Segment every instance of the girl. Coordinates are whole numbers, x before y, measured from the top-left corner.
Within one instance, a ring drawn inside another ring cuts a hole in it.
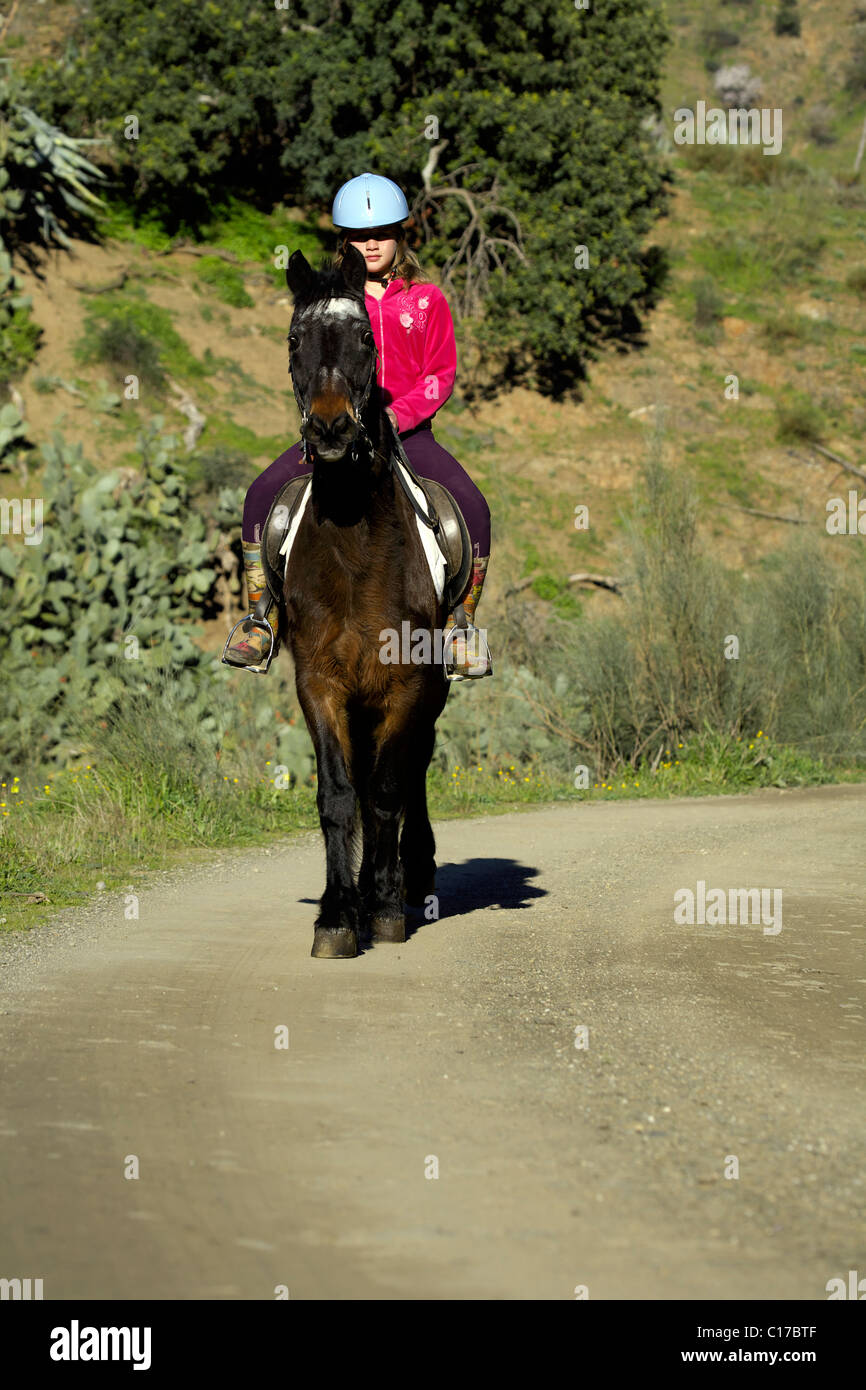
[[[365,172],[342,186],[333,203],[333,221],[343,238],[335,260],[340,265],[350,243],[363,255],[367,268],[365,299],[378,354],[377,377],[388,415],[399,433],[408,459],[417,474],[437,480],[451,492],[463,512],[473,545],[474,561],[471,588],[461,603],[469,625],[466,636],[455,637],[448,668],[456,679],[492,674],[486,641],[479,642],[474,633],[474,615],[483,586],[490,552],[490,514],[485,499],[459,463],[434,440],[430,421],[451,394],[456,372],[456,349],[453,323],[447,301],[438,287],[426,281],[400,224],[409,214],[404,192],[390,179]],[[265,589],[260,550],[262,531],[275,495],[285,482],[311,471],[304,461],[301,443],[295,444],[264,470],[251,486],[246,496],[242,535],[245,572],[251,609]],[[223,661],[255,671],[266,667],[270,643],[260,628],[252,628],[240,641],[224,650]],[[455,613],[450,614],[445,631],[454,627]]]

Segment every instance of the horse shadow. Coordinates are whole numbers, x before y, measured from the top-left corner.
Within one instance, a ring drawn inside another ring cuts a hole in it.
[[[531,882],[540,873],[538,869],[508,858],[472,858],[461,863],[438,864],[436,873],[435,902],[424,908],[406,907],[406,937],[407,943],[421,928],[435,926],[438,920],[459,917],[480,910],[521,910],[530,907],[533,901],[548,895],[548,891]],[[359,955],[370,949],[371,942],[362,939],[359,943]],[[300,898],[301,903],[318,905],[318,899]],[[425,915],[432,909],[436,912],[435,918]]]
[[[437,868],[435,894],[437,903],[429,905],[439,913],[435,919],[424,914],[431,909],[407,908],[406,921],[407,941],[424,926],[434,925],[436,920],[459,917],[483,909],[506,910],[522,910],[531,906],[533,901],[547,895],[548,891],[531,882],[541,871],[517,860],[504,858],[471,858],[461,864],[453,863],[440,864]]]

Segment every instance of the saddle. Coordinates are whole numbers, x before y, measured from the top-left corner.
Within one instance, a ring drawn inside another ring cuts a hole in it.
[[[392,458],[395,475],[408,498],[417,517],[432,533],[444,561],[444,600],[448,613],[462,600],[469,587],[473,564],[472,546],[464,517],[453,495],[440,482],[416,476],[409,463],[398,437],[394,435],[396,459]],[[288,482],[278,492],[270,508],[262,536],[261,559],[267,587],[253,612],[257,618],[263,618],[272,602],[282,605],[287,556],[286,543],[306,504],[311,475],[307,474]],[[423,495],[426,508],[419,503],[404,474],[404,470]]]

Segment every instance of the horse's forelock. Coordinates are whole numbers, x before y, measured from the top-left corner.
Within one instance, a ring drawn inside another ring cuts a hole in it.
[[[360,312],[365,313],[365,304],[362,296],[359,296],[349,289],[339,268],[335,267],[315,272],[315,279],[311,281],[306,292],[295,296],[294,303],[295,312],[308,310],[334,299],[350,299],[357,304]]]

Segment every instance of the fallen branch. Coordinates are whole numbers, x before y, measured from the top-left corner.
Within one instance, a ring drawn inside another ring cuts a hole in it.
[[[627,582],[617,578],[584,572],[569,575],[568,584],[584,584],[605,589],[621,596],[623,583]]]
[[[584,572],[580,572],[568,577],[568,584],[584,584],[605,589],[621,596],[622,587],[627,581],[617,578]],[[534,574],[506,590],[504,597],[507,598],[523,591],[532,585],[539,576]]]
[[[808,521],[802,518],[783,515],[759,509],[740,506],[730,503],[715,503],[716,507],[728,510],[734,510],[765,519],[791,524],[808,525]]]
[[[112,280],[99,285],[68,280],[65,283],[82,293],[97,294],[106,293],[123,288],[129,274],[128,269],[122,269]]]
[[[865,481],[866,481],[866,471],[852,464],[834,452],[821,445],[813,443],[809,446],[817,452],[831,460],[839,464],[847,471]]]

